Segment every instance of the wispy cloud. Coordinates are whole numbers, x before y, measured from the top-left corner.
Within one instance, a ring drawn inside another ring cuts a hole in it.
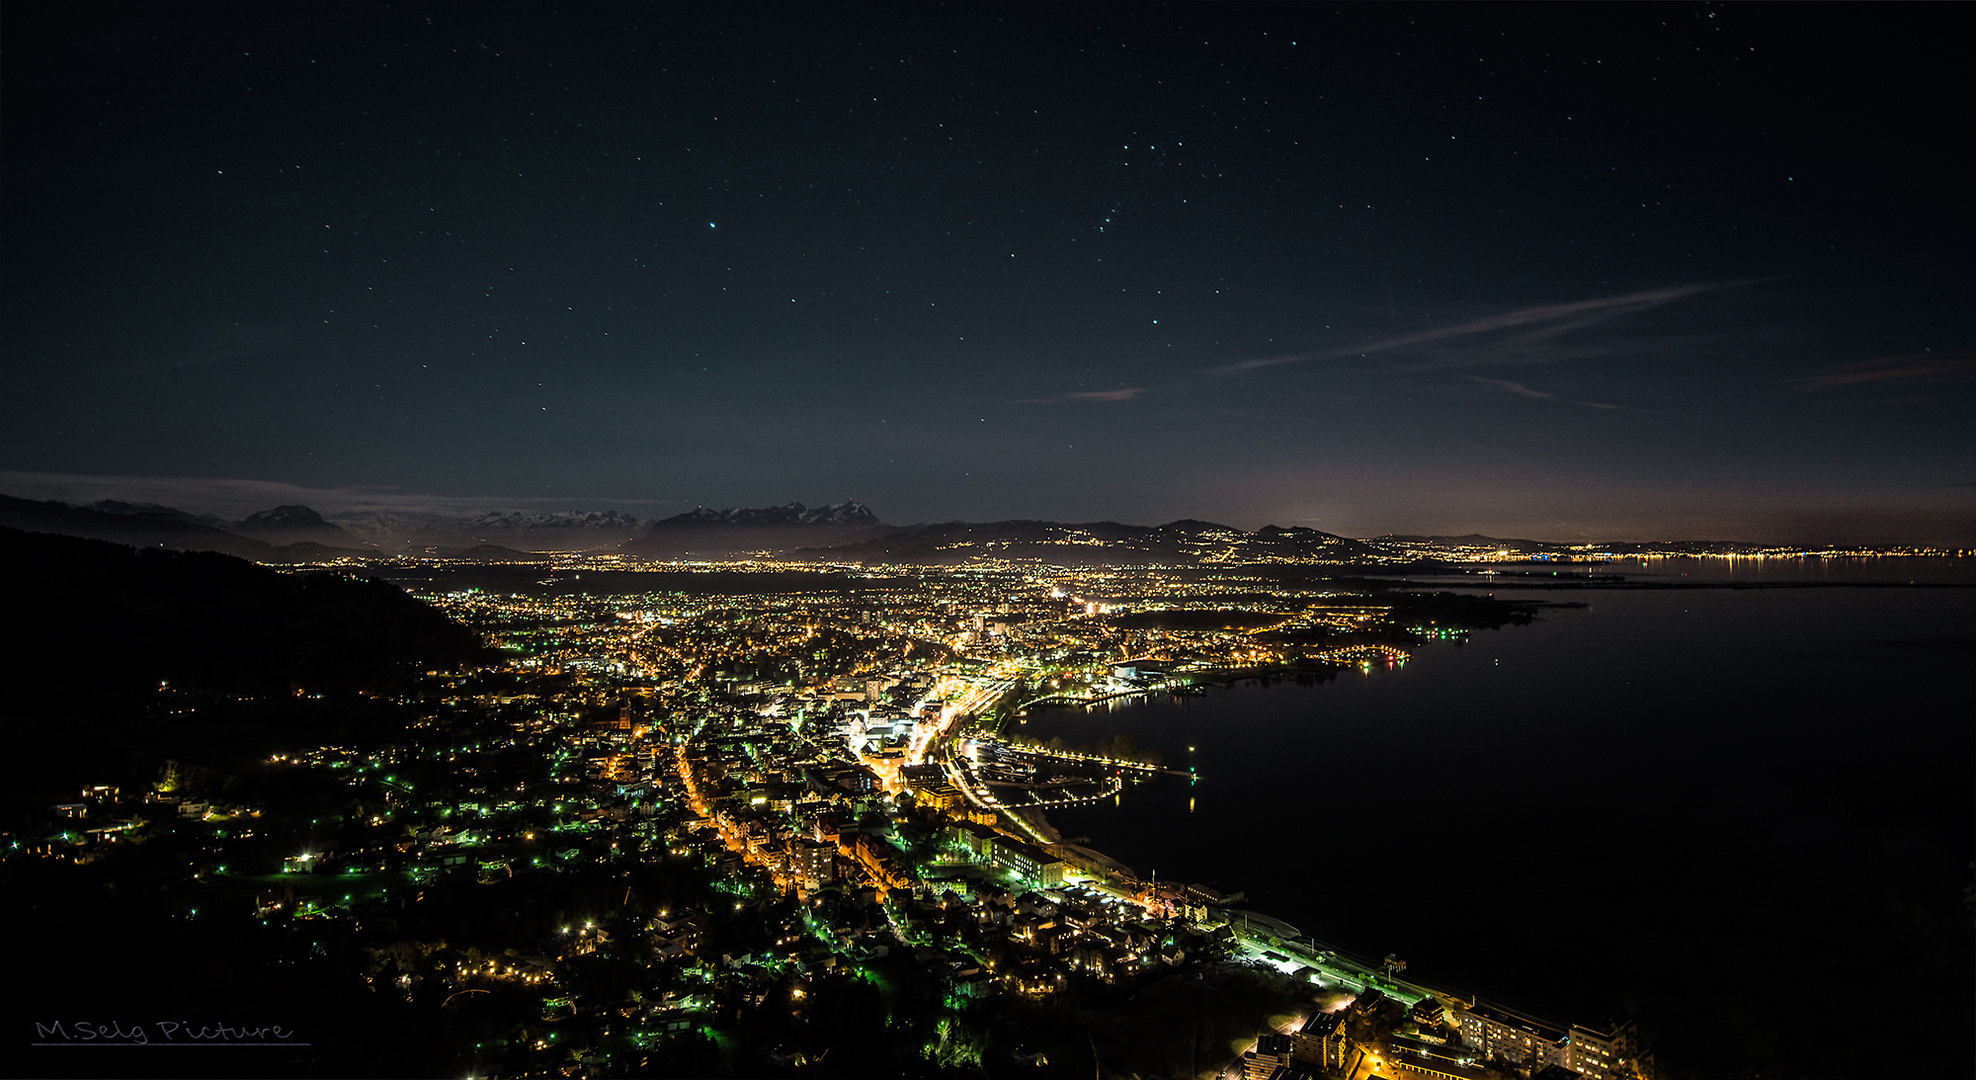
[[[1079,402],[1121,402],[1131,400],[1149,392],[1147,388],[1123,388],[1112,390],[1064,393],[1047,397],[1017,400],[1014,404],[1055,404]]]
[[[1976,369],[1976,353],[1966,352],[1956,353],[1924,352],[1877,358],[1837,366],[1818,373],[1791,379],[1788,383],[1796,390],[1813,390],[1876,384],[1911,384],[1941,381]]]
[[[1248,360],[1207,370],[1213,374],[1234,373],[1337,357],[1356,353],[1302,352]]]
[[[1577,400],[1553,393],[1536,389],[1512,380],[1496,379],[1464,374],[1463,377],[1475,382],[1493,386],[1519,396],[1552,401],[1601,410],[1630,411],[1626,407],[1612,404]]]
[[[1612,343],[1574,343],[1568,347],[1561,340],[1569,335],[1694,296],[1736,288],[1749,281],[1699,282],[1559,304],[1541,305],[1347,348],[1252,359],[1210,370],[1216,374],[1231,374],[1294,364],[1376,354],[1403,354],[1427,367],[1470,366],[1586,357],[1621,350]]]

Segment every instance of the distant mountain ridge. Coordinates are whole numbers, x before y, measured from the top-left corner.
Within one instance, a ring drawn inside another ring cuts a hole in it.
[[[1301,526],[1266,526],[1253,532],[1196,518],[1149,526],[1107,521],[1072,523],[1025,519],[887,526],[869,506],[852,499],[812,506],[797,501],[771,507],[698,508],[649,521],[619,510],[544,512],[493,510],[472,514],[386,510],[340,514],[334,522],[309,506],[285,503],[234,522],[160,505],[103,500],[84,508],[0,496],[0,525],[149,547],[217,551],[260,562],[318,562],[343,557],[435,556],[490,561],[528,560],[548,551],[611,553],[652,560],[713,561],[762,555],[802,560],[948,564],[980,558],[1024,559],[1079,565],[1229,563],[1344,563],[1380,557],[1376,541],[1369,544]]]
[[[361,548],[362,542],[342,528],[327,521],[316,511],[306,506],[290,504],[255,513],[235,525],[225,526],[228,530],[273,544],[309,543],[334,548]]]
[[[0,524],[26,532],[45,533],[108,541],[139,547],[161,547],[169,549],[215,551],[257,561],[282,561],[275,546],[169,508],[110,502],[111,509],[80,508],[53,501],[38,502],[0,495]]]
[[[130,516],[169,516],[185,522],[219,528],[226,528],[229,524],[225,519],[213,514],[194,515],[174,508],[153,503],[134,503],[105,499],[80,508],[107,514]]]
[[[890,531],[869,508],[853,500],[810,508],[797,501],[769,508],[736,508],[716,510],[704,507],[645,524],[637,538],[620,548],[625,553],[648,558],[705,559],[760,552],[784,553],[793,549],[823,547],[858,542]]]
[[[1535,558],[1582,557],[1589,545],[1469,535],[1386,535],[1357,541],[1304,526],[1266,525],[1254,531],[1192,518],[1151,526],[1105,521],[1070,523],[1029,519],[889,525],[856,499],[811,506],[798,502],[759,508],[698,508],[667,517],[646,519],[618,510],[544,512],[492,510],[475,514],[386,510],[343,513],[332,520],[306,505],[286,504],[252,514],[238,522],[155,504],[104,499],[83,507],[0,496],[0,526],[150,547],[217,551],[260,562],[317,562],[341,557],[434,556],[496,561],[529,560],[547,552],[614,553],[644,559],[702,561],[764,555],[802,560],[949,564],[979,558],[1028,559],[1077,565],[1236,563],[1344,563],[1475,556],[1500,549]],[[1723,541],[1613,542],[1592,549],[1616,555],[1647,550],[1721,554],[1759,550],[1755,545]]]
[[[260,562],[306,562],[345,556],[435,555],[474,558],[524,559],[531,552],[562,551],[618,552],[650,558],[704,558],[852,542],[887,528],[867,506],[852,500],[812,507],[796,502],[765,508],[698,509],[666,518],[646,520],[618,510],[550,512],[495,510],[469,515],[389,511],[343,515],[333,522],[309,506],[288,504],[257,512],[238,522],[155,504],[104,499],[83,508],[52,501],[38,502],[0,495],[0,526],[150,547],[217,551]]]
[[[653,529],[674,526],[714,525],[719,526],[816,525],[855,527],[883,527],[881,523],[869,508],[852,499],[843,502],[810,508],[799,502],[792,502],[782,506],[759,509],[736,509],[714,510],[704,507],[650,523]]]
[[[1227,525],[1184,518],[1161,526],[1144,526],[1105,521],[1074,524],[1034,520],[1012,520],[986,523],[952,522],[905,527],[855,543],[825,548],[806,548],[793,553],[799,557],[827,560],[949,564],[983,557],[1034,560],[1075,565],[1241,563],[1346,563],[1374,556],[1373,550],[1361,542],[1302,527],[1286,529],[1270,526],[1252,533]]]

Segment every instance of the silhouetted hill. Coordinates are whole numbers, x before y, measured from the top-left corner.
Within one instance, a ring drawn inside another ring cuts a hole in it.
[[[38,502],[0,495],[0,527],[109,541],[139,547],[161,547],[222,552],[242,558],[271,561],[277,558],[276,548],[267,543],[200,522],[169,508],[112,504],[113,510],[81,509],[57,502]]]
[[[340,527],[326,521],[313,509],[300,505],[286,505],[258,512],[231,527],[231,531],[272,544],[312,543],[334,548],[357,549],[362,543]]]
[[[0,495],[0,527],[109,541],[138,547],[217,552],[260,562],[292,563],[339,557],[375,555],[363,542],[304,506],[285,506],[258,513],[239,523],[228,523],[210,515],[195,516],[170,507],[103,500],[84,508],[51,501],[41,502]]]
[[[874,527],[882,524],[868,508],[852,499],[841,503],[810,508],[799,502],[761,509],[741,508],[718,510],[703,507],[651,523],[649,527],[706,526],[813,525]]]
[[[865,505],[850,500],[813,508],[794,502],[779,507],[713,510],[705,507],[668,518],[651,521],[642,528],[640,536],[621,545],[623,553],[649,558],[719,558],[734,554],[759,551],[781,552],[796,548],[818,548],[855,542],[891,531]]]
[[[119,500],[103,499],[82,508],[103,513],[129,515],[146,514],[163,515],[189,522],[224,529],[230,525],[226,520],[212,514],[195,515],[176,508],[155,503],[132,503]]]
[[[457,665],[487,654],[474,633],[388,583],[333,573],[290,575],[214,552],[181,552],[0,528],[0,557],[16,572],[11,623],[27,632],[10,651],[11,676],[0,685],[0,712],[15,716],[161,712],[173,701],[194,697],[276,697],[303,694],[345,695],[389,689],[416,670]]]

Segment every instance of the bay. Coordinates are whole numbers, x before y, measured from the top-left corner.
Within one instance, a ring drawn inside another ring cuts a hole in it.
[[[1423,646],[1407,664],[1301,686],[1290,679],[1094,711],[1046,710],[1029,716],[1023,734],[1085,743],[1122,733],[1200,771],[1201,780],[1129,789],[1117,804],[1053,811],[1052,823],[1145,874],[1247,891],[1249,904],[1351,953],[1407,959],[1410,977],[1576,1022],[1636,1015],[1678,1073],[1730,1076],[1756,1068],[1796,1076],[1863,1076],[1886,1048],[1886,1028],[1823,1023],[1818,1014],[1892,993],[1918,1007],[1903,1011],[1902,1059],[1969,1074],[1972,967],[1969,911],[1976,791],[1970,696],[1976,667],[1976,592],[1966,588],[1819,588],[1516,591],[1513,596],[1585,605],[1547,608],[1538,622]]]

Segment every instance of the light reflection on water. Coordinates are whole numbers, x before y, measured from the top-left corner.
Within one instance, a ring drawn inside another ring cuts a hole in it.
[[[1586,607],[1548,610],[1536,625],[1473,633],[1465,644],[1429,643],[1403,669],[1347,674],[1316,686],[1256,682],[1206,695],[1124,702],[1102,711],[1036,710],[1024,735],[1083,743],[1122,734],[1199,767],[1200,783],[1129,788],[1118,805],[1052,812],[1057,826],[1145,873],[1248,891],[1252,905],[1359,954],[1402,954],[1420,978],[1576,1019],[1599,1019],[1624,997],[1673,1024],[1670,1052],[1718,1053],[1712,1032],[1752,1021],[1788,1031],[1777,985],[1813,985],[1848,966],[1966,1000],[1971,956],[1940,953],[1942,938],[1914,938],[1912,919],[1954,921],[1970,855],[1971,735],[1964,714],[1976,657],[1976,590],[1961,587],[1520,591],[1516,598],[1586,602]],[[1690,979],[1731,955],[1766,978],[1713,989],[1698,1008]]]

